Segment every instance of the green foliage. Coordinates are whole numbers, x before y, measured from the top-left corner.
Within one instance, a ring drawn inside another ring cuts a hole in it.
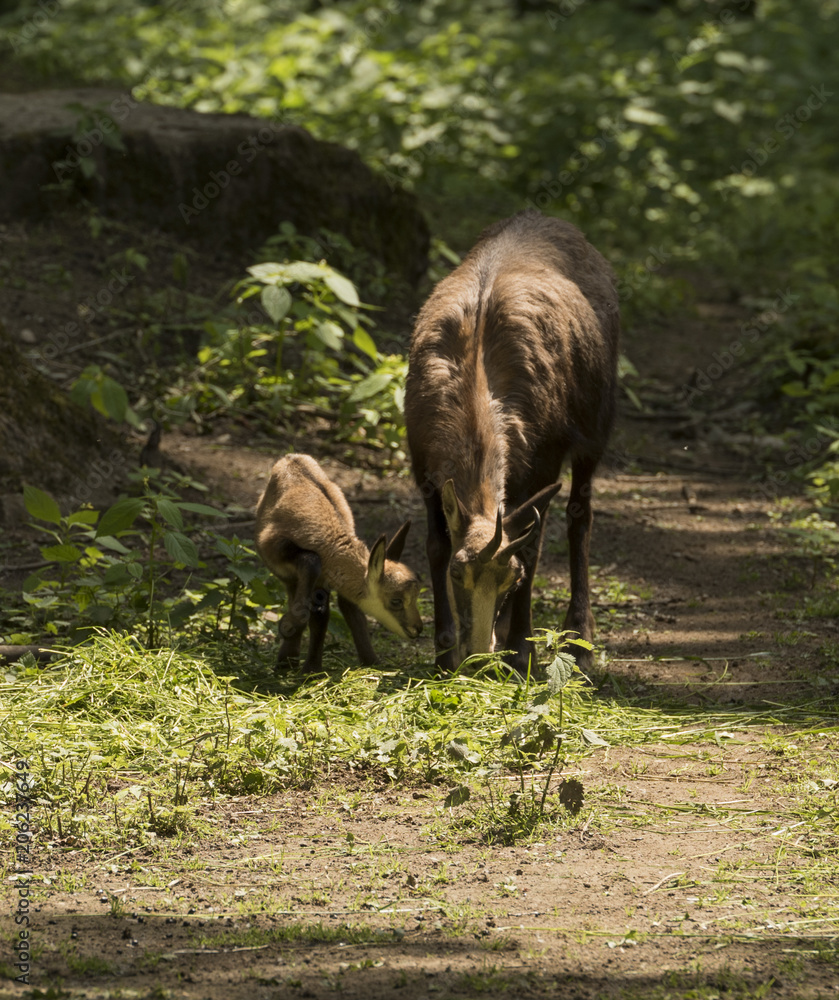
[[[387,449],[398,463],[404,459],[403,401],[407,363],[401,356],[380,354],[371,333],[372,323],[352,281],[322,260],[263,261],[248,268],[248,276],[234,288],[244,319],[235,325],[220,321],[205,324],[206,342],[198,352],[198,366],[170,386],[164,403],[171,418],[201,420],[241,412],[249,421],[262,420],[268,429],[296,417],[301,406],[330,416],[338,412],[338,438]],[[269,248],[292,242],[297,249],[317,255],[322,247],[320,241],[299,237],[287,226]],[[343,240],[340,247],[349,253],[351,246]]]
[[[761,329],[761,360],[775,352],[779,363],[761,367],[760,395],[803,401],[807,427],[836,410],[834,372],[826,355],[839,310],[833,278],[839,269],[839,185],[833,155],[839,107],[830,87],[839,23],[835,0],[763,0],[749,13],[738,3],[719,8],[690,0],[641,11],[617,2],[554,6],[515,18],[507,1],[366,5],[357,0],[301,13],[292,4],[154,5],[67,0],[59,17],[32,18],[36,6],[22,4],[0,29],[18,59],[45,70],[69,70],[90,82],[118,80],[133,87],[134,97],[206,111],[243,112],[306,126],[317,135],[355,148],[393,184],[415,188],[440,236],[464,249],[484,223],[529,204],[577,222],[617,266],[625,324],[689,304],[693,291],[682,275],[686,266],[715,270],[740,295],[770,298],[787,289],[798,299],[777,331],[780,348],[776,353]],[[244,390],[200,379],[178,388],[179,408],[193,413],[258,397],[267,412],[283,411],[299,399],[302,374],[312,375],[312,405],[331,406],[342,385],[337,353],[355,365],[359,354],[343,350],[360,325],[322,307],[353,304],[315,294],[306,310],[279,274],[251,273],[279,340],[294,338],[301,346],[298,383],[283,372],[279,343],[272,374],[256,358],[267,346],[260,326],[234,335],[222,327],[209,332],[208,372],[247,361]],[[387,276],[328,232],[305,237],[285,225],[273,242],[274,255],[328,260],[377,299],[387,293]],[[821,368],[801,379],[789,357],[819,357]]]
[[[664,233],[678,233],[685,247],[711,223],[718,240],[727,243],[722,216],[743,203],[777,196],[801,181],[788,175],[787,150],[796,147],[800,166],[812,166],[837,114],[823,86],[836,34],[836,12],[829,0],[764,2],[752,18],[733,6],[712,21],[702,4],[664,5],[657,12],[640,14],[619,3],[582,4],[569,15],[552,9],[516,19],[502,0],[373,7],[355,1],[303,14],[247,1],[223,7],[140,8],[78,0],[42,27],[20,54],[55,66],[67,63],[88,80],[116,78],[135,86],[135,96],[209,111],[246,112],[300,122],[322,136],[360,149],[391,181],[435,194],[454,179],[471,179],[473,195],[503,187],[551,211],[560,211],[631,250]]]
[[[22,589],[32,617],[25,624],[53,635],[80,638],[99,626],[134,628],[144,623],[148,647],[159,643],[161,626],[182,626],[188,618],[210,611],[215,615],[215,628],[219,630],[225,603],[229,606],[226,629],[247,633],[249,624],[242,612],[242,604],[272,603],[271,596],[259,574],[254,553],[237,539],[214,538],[215,553],[227,561],[229,575],[212,578],[190,589],[188,582],[175,583],[187,571],[207,568],[194,541],[187,533],[187,516],[222,518],[228,515],[208,505],[183,500],[178,491],[197,484],[180,476],[145,470],[139,477],[143,495],[122,498],[102,513],[84,506],[64,517],[50,495],[33,487],[25,487],[24,499],[29,515],[46,524],[34,525],[52,540],[39,551],[49,565],[29,576]],[[183,600],[176,601],[177,592],[184,591]]]
[[[356,247],[343,235],[323,227],[319,228],[313,237],[299,233],[293,223],[285,221],[280,224],[278,233],[267,239],[260,253],[260,261],[289,260],[324,261],[351,281],[364,295],[374,302],[380,302],[395,290],[394,279],[386,273],[384,265],[366,250]]]
[[[74,383],[70,393],[70,398],[80,405],[89,404],[101,414],[117,422],[126,422],[137,428],[141,423],[139,417],[130,406],[127,392],[123,386],[104,372],[99,365],[89,365]]]
[[[104,104],[92,108],[75,102],[69,102],[66,107],[77,114],[77,118],[71,138],[70,146],[75,148],[73,155],[57,160],[53,165],[54,171],[60,179],[58,188],[68,188],[76,185],[80,179],[91,180],[100,178],[95,158],[91,154],[94,148],[101,143],[105,147],[124,154],[125,149],[118,126],[107,114]],[[103,122],[107,122],[107,127],[101,127]],[[88,153],[82,151],[89,147]]]
[[[546,822],[556,823],[563,814],[576,815],[582,807],[584,796],[583,785],[575,779],[565,779],[552,791],[551,784],[563,751],[567,751],[569,734],[563,731],[564,711],[563,693],[567,689],[574,704],[579,699],[585,683],[571,653],[576,645],[591,650],[591,643],[567,638],[573,633],[543,628],[534,640],[556,654],[546,669],[546,684],[532,687],[530,675],[500,707],[504,720],[504,731],[496,745],[480,753],[470,748],[466,741],[452,741],[447,747],[450,757],[475,766],[473,777],[481,786],[476,804],[472,802],[472,788],[467,784],[460,784],[451,789],[443,803],[448,810],[468,805],[468,816],[461,821],[465,827],[478,833],[488,842],[512,843],[531,836]],[[517,775],[518,787],[506,797],[497,792],[497,778],[509,771]],[[579,733],[583,746],[591,743],[587,733],[600,740],[591,730],[581,727]],[[499,669],[494,656],[484,670]]]

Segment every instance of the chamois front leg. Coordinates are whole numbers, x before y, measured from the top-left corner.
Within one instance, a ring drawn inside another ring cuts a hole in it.
[[[370,639],[366,617],[359,607],[347,599],[339,595],[338,600],[339,608],[351,632],[358,654],[361,665],[373,665],[378,661]]]
[[[537,647],[529,639],[533,634],[531,606],[532,602],[532,586],[540,555],[545,524],[544,518],[537,534],[518,554],[524,566],[523,576],[519,584],[508,597],[502,608],[496,634],[498,650],[511,650],[506,659],[509,665],[523,675],[527,672],[529,660],[533,657],[531,669],[536,667],[535,655]]]
[[[594,634],[594,621],[590,605],[589,582],[589,544],[593,517],[591,507],[591,484],[596,462],[590,459],[577,459],[572,464],[572,486],[566,511],[567,533],[569,544],[569,558],[571,599],[563,627],[578,632],[580,638],[591,641]],[[592,667],[592,652],[578,648],[574,655],[581,670]]]
[[[426,499],[427,513],[427,535],[426,548],[430,571],[434,603],[434,636],[437,666],[443,670],[451,671],[457,667],[455,651],[456,634],[453,616],[450,608],[447,587],[447,576],[449,563],[451,556],[451,543],[440,496],[436,491]]]
[[[321,560],[316,553],[309,551],[302,551],[293,559],[297,578],[289,588],[289,604],[287,612],[280,619],[278,632],[281,643],[278,653],[277,666],[286,666],[299,659],[302,634],[309,622],[317,581],[321,574]]]

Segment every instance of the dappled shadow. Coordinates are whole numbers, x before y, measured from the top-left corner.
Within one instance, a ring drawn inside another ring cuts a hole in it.
[[[729,995],[759,995],[771,986],[773,997],[784,1000],[832,989],[835,979],[836,943],[800,942],[791,935],[768,933],[764,939],[747,940],[744,936],[689,933],[689,940],[671,933],[639,934],[621,929],[562,930],[563,918],[521,913],[524,924],[498,928],[492,918],[465,929],[442,913],[427,913],[420,926],[412,917],[354,917],[325,913],[318,919],[269,912],[256,918],[144,915],[52,914],[49,932],[33,923],[32,938],[37,950],[30,977],[31,986],[42,989],[60,983],[63,990],[122,989],[128,979],[135,991],[175,989],[184,998],[226,997],[230,1000],[252,1000],[266,989],[314,998],[340,996],[369,998],[446,996],[473,997],[497,994],[577,998],[650,998],[721,991]],[[794,964],[788,960],[792,949],[800,956]]]

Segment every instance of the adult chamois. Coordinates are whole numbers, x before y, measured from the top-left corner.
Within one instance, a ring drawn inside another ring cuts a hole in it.
[[[593,633],[588,581],[592,475],[606,447],[615,409],[619,329],[619,313],[614,274],[606,261],[572,224],[528,210],[486,228],[458,268],[438,283],[418,315],[411,343],[405,402],[406,424],[414,474],[427,506],[427,544],[435,606],[435,639],[439,666],[450,669],[470,654],[511,649],[511,665],[525,672],[531,652],[531,587],[542,543],[545,514],[566,457],[571,461],[572,481],[567,510],[571,598],[564,625],[589,641]],[[577,662],[587,666],[591,655],[580,651]]]
[[[290,454],[274,463],[267,486],[259,501],[256,520],[256,548],[268,568],[285,584],[289,598],[288,609],[279,622],[280,645],[278,667],[299,659],[302,634],[308,623],[310,632],[309,647],[304,669],[314,671],[321,669],[323,648],[329,617],[330,590],[337,591],[340,609],[351,631],[361,664],[370,665],[376,662],[365,619],[366,613],[403,638],[416,638],[423,628],[417,605],[420,581],[408,567],[398,562],[411,521],[400,527],[389,543],[383,534],[370,550],[356,535],[353,516],[344,494],[310,455]]]

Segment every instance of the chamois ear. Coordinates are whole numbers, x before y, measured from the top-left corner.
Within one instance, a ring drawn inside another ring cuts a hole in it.
[[[451,538],[464,536],[467,517],[467,513],[456,493],[453,481],[449,479],[444,484],[442,490],[442,498],[443,510]]]
[[[386,558],[393,561],[398,561],[404,548],[406,538],[412,522],[409,518],[397,531],[393,536],[387,545],[386,554]]]
[[[561,490],[561,483],[555,483],[541,490],[519,507],[507,515],[503,521],[505,533],[510,537],[515,538],[528,531],[529,526],[533,523],[533,512],[535,507],[538,514],[543,518],[551,499]]]
[[[381,535],[377,540],[370,553],[368,564],[367,577],[368,582],[374,582],[378,583],[383,579],[386,554],[387,540],[385,535]]]

